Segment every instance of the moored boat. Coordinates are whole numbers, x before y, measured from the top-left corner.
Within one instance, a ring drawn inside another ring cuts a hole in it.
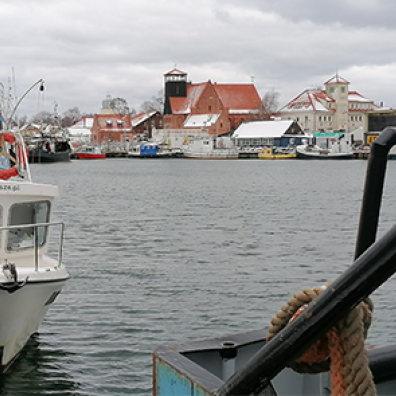
[[[396,224],[376,242],[376,236],[388,153],[391,147],[396,144],[396,128],[386,128],[373,144],[369,159],[354,258],[354,262],[334,282],[295,294],[285,303],[281,301],[282,308],[271,322],[271,328],[171,346],[157,348],[153,354],[153,395],[164,396],[179,394],[198,394],[202,396],[261,395],[297,396],[326,395],[370,395],[387,396],[396,394],[396,345],[384,345],[378,340],[379,347],[366,348],[364,340],[371,324],[372,316],[372,303],[369,296],[396,272]]]
[[[31,140],[27,145],[28,149],[28,157],[30,163],[43,163],[66,162],[70,161],[71,148],[67,139],[59,137],[51,136],[43,136],[43,137]]]
[[[95,146],[83,146],[74,154],[76,155],[78,159],[104,159],[106,158],[106,154],[101,151],[99,147]]]
[[[53,202],[58,193],[58,186],[36,183],[32,179],[26,149],[22,136],[18,131],[8,129],[11,119],[6,119],[0,133],[0,229],[1,233],[0,268],[0,372],[4,372],[18,356],[31,336],[38,330],[48,310],[62,290],[70,275],[62,263],[62,245],[64,228],[63,223],[52,221]],[[53,258],[48,255],[50,244],[52,252],[57,251],[57,257]],[[31,87],[42,83],[41,79]]]
[[[175,156],[175,153],[167,143],[163,142],[142,142],[139,144],[133,145],[131,150],[128,154],[128,157],[133,158],[170,158]]]
[[[334,139],[327,143],[326,148],[313,143],[309,143],[305,140],[303,144],[296,146],[296,157],[303,159],[324,159],[328,160],[335,159],[351,159],[355,158],[355,154],[351,146],[345,142],[341,139]]]
[[[257,158],[269,160],[278,159],[292,159],[296,158],[296,151],[295,147],[264,147],[259,153]]]
[[[184,158],[195,159],[214,159],[218,160],[227,159],[238,159],[239,155],[238,151],[235,147],[232,140],[228,137],[217,137],[210,136],[206,137],[199,137],[189,138],[187,144],[183,147],[182,152]]]

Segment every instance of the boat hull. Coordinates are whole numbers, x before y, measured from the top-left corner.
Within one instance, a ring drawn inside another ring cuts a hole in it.
[[[35,150],[33,151],[29,151],[28,155],[28,159],[29,163],[47,163],[62,162],[66,162],[70,161],[70,153],[68,152],[47,152],[43,150]]]
[[[300,159],[308,159],[329,160],[353,159],[354,159],[356,155],[352,152],[336,152],[318,147],[319,146],[306,146],[297,146],[296,151],[296,157]]]
[[[266,160],[285,159],[295,159],[296,157],[296,153],[293,153],[289,154],[258,154],[258,158]]]
[[[76,153],[77,158],[80,159],[85,159],[89,160],[98,159],[104,159],[106,158],[106,154],[98,154],[80,153]]]
[[[193,153],[185,152],[184,154],[184,158],[193,159],[197,159],[218,160],[238,159],[238,153],[218,153],[214,152],[206,153]]]
[[[39,328],[49,308],[61,291],[69,276],[64,269],[57,270],[57,278],[42,280],[27,281],[23,287],[12,293],[5,290],[0,290],[0,372],[5,372],[20,353],[29,339]]]
[[[296,158],[303,159],[325,160],[341,160],[354,159],[355,155],[352,153],[344,154],[346,153],[320,154],[313,154],[309,153],[297,152]]]
[[[214,396],[217,389],[224,385],[225,381],[246,364],[266,343],[267,332],[262,330],[230,335],[223,337],[158,348],[153,352],[153,396],[165,396],[191,394],[203,396]],[[290,369],[286,369],[273,379],[272,383],[278,395],[286,395],[301,396],[329,394],[331,387],[331,380],[328,372],[317,374],[300,374]],[[396,345],[367,350],[370,363],[370,368],[373,374],[378,396],[396,395]]]

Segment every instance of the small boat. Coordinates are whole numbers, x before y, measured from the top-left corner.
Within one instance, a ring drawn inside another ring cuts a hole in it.
[[[297,293],[285,302],[280,302],[281,309],[272,320],[268,329],[250,330],[244,333],[227,335],[216,338],[157,348],[153,353],[153,396],[190,395],[213,396],[259,395],[274,396],[350,395],[357,396],[383,396],[396,395],[396,345],[382,345],[366,349],[365,341],[373,316],[370,295],[396,273],[396,225],[376,241],[388,152],[396,143],[396,127],[387,127],[373,143],[368,163],[353,263],[332,283]]]
[[[329,160],[334,159],[351,159],[355,158],[355,154],[351,146],[340,139],[330,141],[328,147],[322,147],[316,144],[309,144],[304,138],[304,144],[296,146],[296,157],[304,159],[325,159]]]
[[[217,137],[210,136],[206,137],[200,137],[188,138],[187,145],[184,145],[182,151],[184,158],[195,159],[214,159],[218,160],[225,159],[238,159],[239,155],[238,151],[235,147],[232,140],[228,137]]]
[[[100,148],[96,146],[83,146],[74,154],[76,155],[78,159],[104,159],[106,158],[106,154],[101,152]]]
[[[295,147],[265,147],[258,153],[258,158],[267,160],[280,159],[292,159],[296,158],[296,151]]]
[[[128,157],[135,158],[170,158],[175,156],[175,153],[167,143],[161,142],[142,142],[142,143],[132,146],[132,150],[128,153]]]
[[[27,149],[20,132],[9,128],[12,119],[2,119],[0,133],[0,229],[1,233],[0,268],[0,372],[4,372],[18,356],[31,336],[38,330],[48,310],[61,292],[70,275],[62,263],[62,245],[64,229],[63,223],[52,220],[53,201],[58,194],[58,186],[36,183],[32,179],[27,154]],[[50,257],[48,253],[51,246],[51,253],[58,256]],[[39,80],[36,84],[42,84],[42,80]]]

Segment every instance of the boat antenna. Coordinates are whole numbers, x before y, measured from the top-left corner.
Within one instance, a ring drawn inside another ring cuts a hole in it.
[[[7,121],[7,126],[9,122],[10,123],[17,110],[19,106],[22,101],[32,89],[38,85],[39,85],[39,91],[44,91],[44,80],[42,79],[37,80],[32,86],[28,88],[18,101],[14,107],[14,108],[10,116]]]

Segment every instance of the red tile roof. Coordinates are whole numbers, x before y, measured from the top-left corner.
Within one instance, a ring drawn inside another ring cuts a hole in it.
[[[220,98],[223,105],[227,108],[231,110],[249,110],[258,109],[262,103],[257,91],[253,84],[214,84],[214,87]]]
[[[191,114],[191,111],[198,102],[205,88],[212,85],[220,99],[224,107],[228,108],[231,111],[246,110],[254,110],[259,108],[262,104],[261,100],[255,87],[253,84],[213,84],[209,80],[208,82],[196,84],[191,84],[187,85],[187,98],[170,98],[172,111],[173,114]]]

